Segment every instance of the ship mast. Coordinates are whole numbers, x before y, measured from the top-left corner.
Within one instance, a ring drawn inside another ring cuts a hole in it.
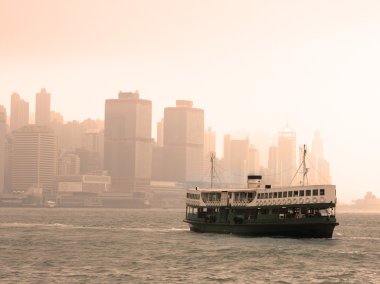
[[[306,166],[306,155],[307,151],[306,148],[306,144],[304,144],[303,147],[303,154],[302,161],[293,178],[292,179],[290,184],[292,184],[292,183],[295,178],[300,172],[301,166],[302,168],[302,176],[303,174],[302,181],[302,186],[304,186],[305,184],[305,178],[306,180],[306,185],[309,185],[308,184],[308,179],[307,174],[309,169]]]
[[[303,177],[302,184],[304,187],[305,183],[305,178],[308,186],[308,176],[307,178],[308,168],[306,166],[306,157],[307,149],[306,151],[306,146],[304,143],[303,156],[302,164],[303,166]]]
[[[215,154],[216,153],[212,152],[210,157],[211,167],[210,173],[211,179],[210,189],[211,188],[213,188],[213,183],[215,168]]]

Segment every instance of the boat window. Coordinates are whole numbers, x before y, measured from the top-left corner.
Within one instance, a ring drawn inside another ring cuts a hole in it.
[[[271,191],[269,194],[269,198],[272,198],[273,193]]]
[[[292,191],[288,191],[288,197],[292,197],[293,196],[293,192]]]
[[[299,194],[301,195],[299,196],[304,196],[305,193],[304,190],[300,190]]]
[[[311,196],[311,190],[306,190],[306,196]]]
[[[325,195],[325,190],[324,189],[320,189],[320,193],[321,197],[323,195]]]
[[[273,194],[273,198],[277,198],[277,192],[274,192]]]
[[[294,191],[294,197],[298,197],[298,191]]]
[[[283,192],[283,197],[286,198],[288,193],[289,192],[284,191],[286,192]]]
[[[269,198],[268,197],[268,193],[265,193],[265,199]]]
[[[278,198],[282,198],[282,192],[278,192]]]
[[[318,189],[313,189],[313,196],[318,196]]]

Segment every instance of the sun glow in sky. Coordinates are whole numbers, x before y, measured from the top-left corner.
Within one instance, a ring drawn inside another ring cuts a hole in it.
[[[315,130],[320,130],[324,143],[325,157],[330,163],[333,182],[337,185],[339,199],[345,201],[362,197],[368,190],[380,197],[377,174],[380,157],[379,101],[380,93],[380,2],[375,0],[352,1],[346,0],[327,1],[319,0],[238,1],[204,0],[181,1],[173,0],[158,1],[42,0],[0,0],[0,104],[6,106],[9,115],[10,95],[15,91],[30,103],[30,110],[34,111],[35,94],[44,86],[52,95],[52,109],[63,114],[66,120],[82,120],[88,118],[104,118],[104,99],[116,97],[119,90],[130,91],[139,90],[140,96],[153,101],[153,126],[163,115],[164,107],[174,106],[176,99],[194,100],[194,105],[205,110],[206,126],[212,126],[221,142],[222,134],[243,130],[250,132],[264,131],[275,137],[287,122],[297,131],[297,144],[310,143]]]

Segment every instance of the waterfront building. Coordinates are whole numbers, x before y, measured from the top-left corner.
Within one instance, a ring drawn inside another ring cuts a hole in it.
[[[204,146],[204,113],[203,109],[193,108],[193,102],[185,100],[176,100],[176,107],[167,107],[164,111],[164,160],[165,176],[167,180],[188,183],[196,183],[202,181]]]
[[[29,103],[25,101],[20,98],[19,94],[15,93],[14,92],[11,96],[11,103],[10,124],[10,130],[13,131],[23,126],[28,125],[29,121]]]
[[[40,125],[47,125],[50,123],[51,119],[51,97],[50,93],[47,93],[45,88],[42,88],[40,92],[36,94],[35,116],[35,124]]]
[[[45,193],[51,193],[54,188],[54,178],[57,173],[57,141],[56,137],[51,129],[45,126],[29,125],[14,131],[13,149],[12,158],[12,190],[15,192],[23,192],[32,187],[36,187],[43,188]]]
[[[112,192],[124,192],[143,191],[148,190],[150,186],[152,163],[152,139],[151,135],[152,113],[152,103],[148,100],[140,99],[138,92],[120,92],[118,99],[107,99],[105,103],[104,154],[104,167],[111,177],[112,181]]]

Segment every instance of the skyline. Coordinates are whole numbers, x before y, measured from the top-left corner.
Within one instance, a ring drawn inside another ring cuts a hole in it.
[[[264,131],[274,136],[288,123],[297,131],[297,144],[310,144],[315,130],[320,130],[324,143],[326,159],[330,161],[333,183],[337,185],[338,199],[348,200],[360,198],[369,190],[380,197],[380,191],[374,186],[377,182],[375,169],[380,160],[380,133],[376,132],[378,117],[376,98],[380,91],[378,83],[380,60],[380,21],[377,16],[380,9],[380,3],[373,1],[316,1],[312,2],[294,1],[242,1],[231,3],[224,1],[191,2],[161,1],[157,3],[146,1],[113,1],[111,5],[101,1],[34,1],[4,1],[0,2],[0,49],[1,103],[5,106],[9,115],[10,95],[15,91],[35,109],[34,96],[43,86],[52,96],[52,110],[62,113],[66,120],[83,120],[89,117],[104,119],[104,101],[114,96],[119,90],[128,91],[138,90],[143,98],[153,101],[153,126],[162,118],[164,108],[174,106],[176,99],[189,99],[198,107],[205,110],[205,127],[212,126],[221,142],[223,134],[244,130],[250,133]]]

